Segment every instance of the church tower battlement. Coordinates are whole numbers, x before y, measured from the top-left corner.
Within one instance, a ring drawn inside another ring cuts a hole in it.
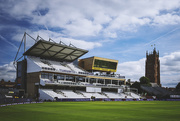
[[[161,86],[160,81],[160,65],[159,54],[159,50],[157,53],[156,48],[154,48],[153,52],[148,53],[148,50],[146,53],[146,60],[145,75],[148,79],[149,78],[151,83],[155,83],[159,85],[160,86]]]

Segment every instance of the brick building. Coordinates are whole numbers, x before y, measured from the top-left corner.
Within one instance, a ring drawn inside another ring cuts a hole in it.
[[[153,52],[148,53],[148,50],[146,53],[146,61],[145,72],[145,76],[149,78],[151,83],[155,83],[160,86],[161,86],[160,81],[160,64],[159,55],[159,51],[157,52],[155,48],[154,48]]]

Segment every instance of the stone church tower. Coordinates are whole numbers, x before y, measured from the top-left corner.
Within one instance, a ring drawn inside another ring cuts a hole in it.
[[[155,48],[154,48],[153,52],[148,53],[148,50],[146,53],[146,60],[145,75],[148,79],[149,78],[151,83],[155,83],[159,85],[160,86],[161,86],[160,81],[160,64],[159,55],[159,51],[157,52]]]

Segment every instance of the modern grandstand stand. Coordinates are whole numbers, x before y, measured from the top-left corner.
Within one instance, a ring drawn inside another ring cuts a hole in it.
[[[27,98],[43,100],[48,100],[65,101],[69,100],[74,101],[88,101],[92,99],[101,100],[107,100],[136,99],[140,99],[139,95],[127,91],[129,87],[127,86],[125,81],[125,77],[115,73],[117,69],[118,61],[111,59],[96,57],[95,56],[88,58],[82,59],[78,59],[89,51],[76,47],[71,44],[67,45],[62,42],[56,43],[50,38],[48,42],[39,36],[35,39],[26,33],[25,33],[22,40],[21,45],[23,41],[26,46],[26,36],[29,36],[36,43],[26,50],[25,45],[23,55],[17,60],[18,51],[14,61],[14,63],[17,69],[17,74],[16,81],[19,89],[24,90],[24,94]]]

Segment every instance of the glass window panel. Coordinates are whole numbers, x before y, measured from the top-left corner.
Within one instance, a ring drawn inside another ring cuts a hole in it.
[[[112,69],[116,69],[117,63],[116,62],[112,62],[100,60],[95,59],[94,66],[95,67],[103,68]]]

